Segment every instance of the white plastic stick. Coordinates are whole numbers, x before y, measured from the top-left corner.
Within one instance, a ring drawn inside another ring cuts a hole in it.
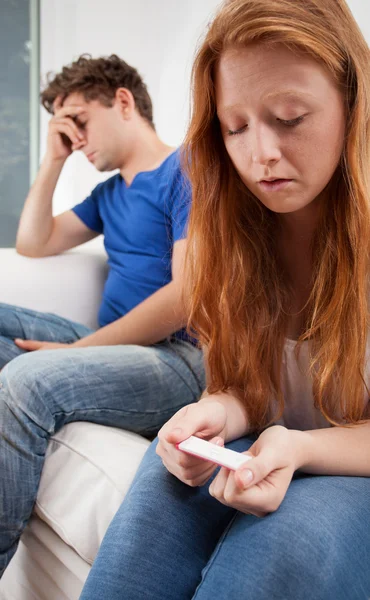
[[[192,436],[177,445],[177,448],[187,453],[223,466],[231,470],[236,470],[243,464],[251,459],[252,457],[217,445],[197,437]]]

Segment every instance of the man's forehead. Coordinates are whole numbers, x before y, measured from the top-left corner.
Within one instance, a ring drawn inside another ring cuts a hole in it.
[[[63,102],[63,106],[82,106],[87,109],[89,103],[86,100],[82,94],[77,92],[73,92],[66,97]]]

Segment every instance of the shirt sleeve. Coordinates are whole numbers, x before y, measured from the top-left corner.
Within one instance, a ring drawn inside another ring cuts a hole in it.
[[[172,222],[172,232],[173,242],[186,238],[187,234],[188,221],[191,205],[191,186],[189,181],[179,168],[175,177],[172,190],[172,212],[171,216]]]
[[[103,222],[100,215],[99,204],[101,203],[99,202],[101,195],[101,184],[99,184],[85,200],[79,204],[72,208],[72,211],[82,220],[84,224],[92,230],[99,233],[103,233]]]

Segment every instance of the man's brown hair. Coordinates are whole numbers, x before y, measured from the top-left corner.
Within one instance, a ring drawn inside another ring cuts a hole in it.
[[[133,95],[138,112],[150,125],[154,129],[151,99],[146,86],[137,70],[114,54],[107,57],[93,58],[89,54],[84,54],[68,66],[64,66],[61,72],[56,75],[49,73],[47,77],[47,85],[40,96],[42,104],[49,113],[53,113],[53,105],[55,100],[59,95],[63,102],[70,93],[81,93],[87,101],[98,99],[103,104],[108,107],[112,106],[117,88],[127,88]]]

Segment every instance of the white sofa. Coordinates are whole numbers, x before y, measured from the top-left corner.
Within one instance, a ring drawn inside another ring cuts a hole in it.
[[[122,501],[149,443],[139,435],[109,427],[77,422],[66,426],[52,438],[49,446],[38,495],[33,515],[22,537],[17,551],[0,582],[0,599],[5,600],[73,600],[78,599],[83,585],[108,525]],[[13,249],[0,249],[1,280],[0,301],[54,313],[94,327],[102,290],[107,271],[104,251],[87,246],[59,256],[41,259],[31,259],[19,256]]]

